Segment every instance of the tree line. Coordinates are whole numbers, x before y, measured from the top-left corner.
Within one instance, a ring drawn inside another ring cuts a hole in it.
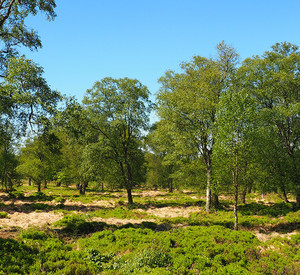
[[[233,193],[235,200],[234,208],[236,213],[239,198],[244,202],[247,193],[254,191],[267,192],[275,191],[280,193],[284,201],[288,203],[288,193],[294,194],[298,208],[300,207],[299,160],[299,120],[300,56],[299,47],[288,42],[278,43],[260,56],[254,56],[241,61],[239,55],[233,47],[223,42],[217,45],[217,55],[213,58],[195,56],[189,61],[181,63],[179,72],[167,71],[159,80],[160,88],[156,95],[156,102],[151,102],[149,89],[137,80],[127,78],[115,79],[108,77],[96,82],[91,89],[87,90],[81,104],[74,98],[66,97],[51,89],[43,75],[43,68],[19,53],[19,46],[37,49],[42,45],[36,31],[27,29],[25,22],[26,17],[42,11],[50,21],[55,18],[55,0],[42,1],[1,1],[0,6],[0,37],[1,41],[0,62],[1,73],[0,92],[0,146],[1,188],[10,191],[25,178],[37,185],[38,191],[50,181],[65,185],[76,184],[80,194],[84,194],[89,182],[99,182],[103,189],[126,188],[129,204],[133,203],[132,190],[135,186],[145,185],[152,188],[167,188],[171,191],[175,188],[191,187],[206,191],[206,212],[210,211],[212,205],[218,206],[219,196],[224,193]],[[149,118],[153,109],[159,119],[150,126]],[[236,227],[238,223],[236,214]]]

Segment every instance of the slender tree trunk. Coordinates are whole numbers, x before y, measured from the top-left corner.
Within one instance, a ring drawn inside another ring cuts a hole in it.
[[[44,183],[44,188],[47,189],[47,180],[45,180]]]
[[[242,196],[241,200],[243,204],[246,204],[246,198],[247,190],[247,186],[243,189]]]
[[[88,182],[84,181],[82,183],[82,181],[78,184],[76,185],[78,186],[76,186],[79,191],[80,196],[81,195],[85,195],[86,189],[88,185]]]
[[[128,204],[133,204],[132,191],[131,189],[127,189]]]
[[[41,192],[41,182],[38,182],[38,184],[37,182],[38,192]]]
[[[86,189],[88,185],[88,182],[84,181],[83,183],[82,190],[82,195],[85,195]]]
[[[234,201],[234,215],[235,219],[234,224],[234,230],[238,231],[238,191],[239,193],[238,184],[238,153],[236,152],[235,151],[234,162],[232,173],[233,178],[234,192],[235,190],[234,196],[235,200]]]
[[[212,202],[215,208],[219,208],[220,205],[219,198],[217,194],[213,193],[212,196]]]
[[[300,193],[299,191],[296,195],[296,206],[299,210],[300,208]]]
[[[77,184],[76,187],[79,192],[80,195],[84,195],[85,194],[83,188],[83,184],[80,180],[80,183]]]
[[[173,178],[169,178],[169,192],[172,193],[173,191]]]
[[[253,185],[252,181],[251,181],[248,187],[247,193],[250,194],[251,194]]]
[[[285,203],[289,203],[289,200],[288,200],[286,192],[285,187],[286,186],[282,185],[280,187],[282,193],[283,199]]]
[[[28,185],[31,186],[31,178],[29,178],[28,181]]]
[[[210,161],[207,162],[209,162],[207,166],[207,178],[206,195],[206,211],[208,214],[210,210],[211,200],[211,168]]]
[[[133,183],[133,179],[131,169],[131,167],[128,161],[126,160],[127,176],[126,186],[128,199],[128,204],[133,204],[132,191]],[[127,154],[124,155],[127,156]],[[127,157],[125,158],[127,159]],[[126,151],[127,153],[127,150]]]

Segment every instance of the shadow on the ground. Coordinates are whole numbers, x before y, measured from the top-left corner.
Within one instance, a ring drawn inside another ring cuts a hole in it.
[[[150,229],[154,231],[167,231],[172,229],[172,226],[170,224],[162,223],[160,224],[152,222],[146,221],[139,223],[135,224],[129,223],[121,225],[108,224],[104,222],[86,221],[81,221],[77,222],[71,222],[67,223],[62,227],[53,229],[54,232],[60,236],[64,237],[77,236],[84,236],[101,231],[106,230],[112,230],[114,231],[118,229],[130,228],[139,229]]]
[[[243,215],[255,215],[266,216],[275,217],[284,216],[291,212],[293,212],[298,209],[296,209],[296,203],[275,203],[267,205],[266,204],[258,203],[248,203],[250,204],[246,204],[238,206],[238,208],[239,212]]]
[[[35,202],[20,204],[14,204],[14,202],[10,203],[12,204],[6,205],[2,205],[0,206],[0,210],[3,211],[7,212],[8,214],[12,214],[17,212],[22,213],[29,213],[37,211],[50,212],[55,210],[74,211],[83,212],[87,212],[101,210],[105,209],[110,210],[108,209],[113,209],[116,207],[105,207],[93,205],[66,205],[62,203],[54,204],[49,204],[41,202]]]

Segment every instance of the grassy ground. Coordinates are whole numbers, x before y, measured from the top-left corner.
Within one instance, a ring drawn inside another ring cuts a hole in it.
[[[74,187],[65,188],[51,185],[40,193],[36,193],[36,188],[31,186],[23,186],[11,194],[0,193],[0,274],[251,274],[300,274],[300,212],[295,209],[295,203],[284,204],[277,195],[250,195],[247,199],[247,204],[239,204],[239,214],[240,230],[236,232],[232,230],[233,224],[232,202],[230,196],[221,198],[221,205],[219,209],[214,209],[208,214],[204,212],[205,198],[195,192],[179,192],[169,193],[165,191],[134,190],[134,205],[127,205],[125,191],[97,192],[89,189],[85,196],[80,196]]]

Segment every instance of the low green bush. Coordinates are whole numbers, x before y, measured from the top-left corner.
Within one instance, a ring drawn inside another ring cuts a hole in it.
[[[66,199],[65,198],[60,196],[61,197],[57,197],[53,200],[57,203],[58,203],[62,204],[65,203]]]
[[[25,198],[24,192],[22,191],[13,191],[9,192],[9,198],[17,199],[21,199]]]
[[[7,218],[8,217],[8,213],[6,212],[0,212],[0,219],[3,218]]]
[[[253,234],[245,231],[236,231],[220,226],[193,226],[165,231],[155,231],[148,228],[129,228],[106,230],[99,231],[90,236],[77,239],[71,243],[68,237],[66,242],[52,233],[45,232],[32,228],[21,232],[18,241],[0,239],[0,268],[3,274],[147,274],[279,274],[299,274],[300,247],[299,246],[300,234],[294,234],[287,238],[276,237],[264,243],[260,242]],[[86,224],[85,218],[78,215],[69,215],[57,223],[63,226]]]
[[[89,222],[87,221],[85,216],[72,214],[74,215],[69,215],[65,216],[60,220],[54,223],[53,226],[58,227],[62,227],[62,231],[66,233],[76,234],[78,235],[91,233],[102,230],[107,226],[107,224],[103,222]]]

